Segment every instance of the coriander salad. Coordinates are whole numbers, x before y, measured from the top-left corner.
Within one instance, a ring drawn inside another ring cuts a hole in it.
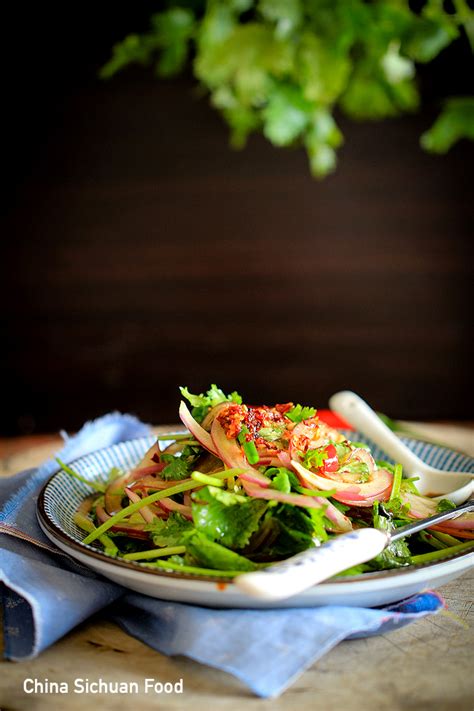
[[[70,466],[57,459],[63,471],[87,484],[93,492],[80,503],[73,522],[86,533],[82,542],[100,548],[107,556],[166,571],[230,579],[244,572],[255,571],[352,530],[368,527],[389,531],[455,506],[447,498],[439,501],[418,494],[415,477],[404,479],[401,465],[374,459],[367,445],[349,440],[345,433],[324,422],[315,408],[290,402],[273,406],[244,404],[237,391],[227,395],[214,384],[205,394],[194,395],[182,386],[179,416],[187,432],[160,435],[135,468],[128,471],[110,470],[106,483],[86,480]],[[474,550],[474,513],[470,512],[395,542],[374,559],[340,573],[346,576],[440,561],[462,551]]]

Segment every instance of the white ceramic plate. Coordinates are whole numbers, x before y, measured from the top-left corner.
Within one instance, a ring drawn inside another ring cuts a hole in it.
[[[81,542],[86,534],[74,524],[72,518],[79,504],[91,491],[89,486],[60,471],[46,483],[39,497],[37,511],[40,526],[49,539],[73,558],[102,575],[130,589],[153,597],[215,607],[273,608],[278,607],[311,607],[331,604],[340,605],[373,607],[395,602],[427,588],[437,587],[457,577],[474,566],[474,552],[460,553],[440,562],[366,574],[345,578],[336,578],[320,584],[288,600],[265,602],[246,596],[228,579],[193,575],[147,568],[141,563],[116,559],[105,555],[97,544],[85,545]],[[126,470],[137,464],[156,438],[150,436],[118,444],[80,458],[73,463],[74,469],[87,479],[105,481],[111,468],[116,467]],[[437,446],[404,438],[404,442],[419,456],[433,466],[461,471],[474,471],[474,458]],[[371,446],[375,459],[390,459],[381,451]],[[367,441],[358,433],[350,432],[353,441]]]

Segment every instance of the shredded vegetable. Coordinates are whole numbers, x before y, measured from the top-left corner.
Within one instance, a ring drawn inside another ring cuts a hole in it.
[[[129,472],[112,471],[105,485],[91,481],[60,461],[63,471],[89,484],[94,492],[84,500],[73,520],[87,534],[82,541],[102,548],[107,555],[161,569],[227,577],[274,563],[352,529],[370,526],[390,531],[415,519],[430,517],[440,505],[450,507],[449,499],[440,503],[418,493],[414,479],[403,479],[401,465],[375,461],[367,445],[350,441],[343,432],[325,423],[313,407],[290,403],[267,406],[246,405],[235,391],[228,396],[214,384],[206,394],[192,395],[187,388],[181,388],[182,395],[189,401],[192,411],[181,401],[179,415],[190,434],[160,435],[139,464]],[[441,560],[474,546],[474,513],[468,513],[390,545],[380,556],[343,574],[347,575]]]

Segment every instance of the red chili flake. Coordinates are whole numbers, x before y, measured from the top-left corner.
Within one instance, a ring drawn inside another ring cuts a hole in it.
[[[235,439],[238,435],[240,433],[245,416],[245,406],[235,404],[231,404],[221,411],[217,416],[217,418],[224,430],[228,439]]]

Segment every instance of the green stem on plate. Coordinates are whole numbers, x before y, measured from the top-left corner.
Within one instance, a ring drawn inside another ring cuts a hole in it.
[[[325,498],[333,496],[337,491],[336,489],[321,491],[306,488],[300,486],[296,486],[295,489],[298,493],[304,494],[310,496]]]
[[[55,460],[59,465],[63,471],[73,477],[82,482],[86,484],[95,490],[101,493],[105,493],[105,485],[97,482],[91,481],[82,476],[76,472],[68,465],[63,462],[60,458],[56,457]]]
[[[143,560],[157,558],[166,556],[171,555],[175,555],[185,553],[186,549],[185,546],[170,546],[166,547],[125,554],[121,557],[125,560]]]
[[[83,541],[84,545],[90,543],[108,530],[118,522],[139,510],[145,506],[153,503],[163,498],[166,498],[185,491],[191,490],[201,485],[195,480],[176,485],[167,489],[156,492],[141,499],[141,500],[126,507],[112,516],[94,531],[89,534]]]
[[[469,550],[471,547],[474,552],[474,541],[469,541],[440,550],[436,550],[428,553],[412,556],[409,558],[410,564],[416,564],[440,560],[444,559],[464,550]]]
[[[74,523],[85,532],[90,533],[96,530],[95,525],[87,516],[80,512],[76,512],[73,517]],[[119,551],[119,550],[111,538],[105,534],[104,534],[99,537],[99,542],[104,546],[105,552],[111,555],[116,555]]]
[[[191,473],[191,478],[196,481],[203,485],[209,485],[219,487],[223,487],[224,483],[222,479],[214,476],[207,475],[197,471]]]
[[[186,565],[182,565],[166,561],[157,561],[153,563],[143,564],[149,567],[157,567],[165,570],[176,571],[187,573],[190,573],[202,576],[207,576],[226,577],[233,578],[242,574],[243,570],[235,571],[209,569]]]
[[[399,498],[402,479],[403,469],[401,464],[396,464],[394,468],[393,481],[392,489],[390,494],[389,501],[393,501],[395,499]]]

